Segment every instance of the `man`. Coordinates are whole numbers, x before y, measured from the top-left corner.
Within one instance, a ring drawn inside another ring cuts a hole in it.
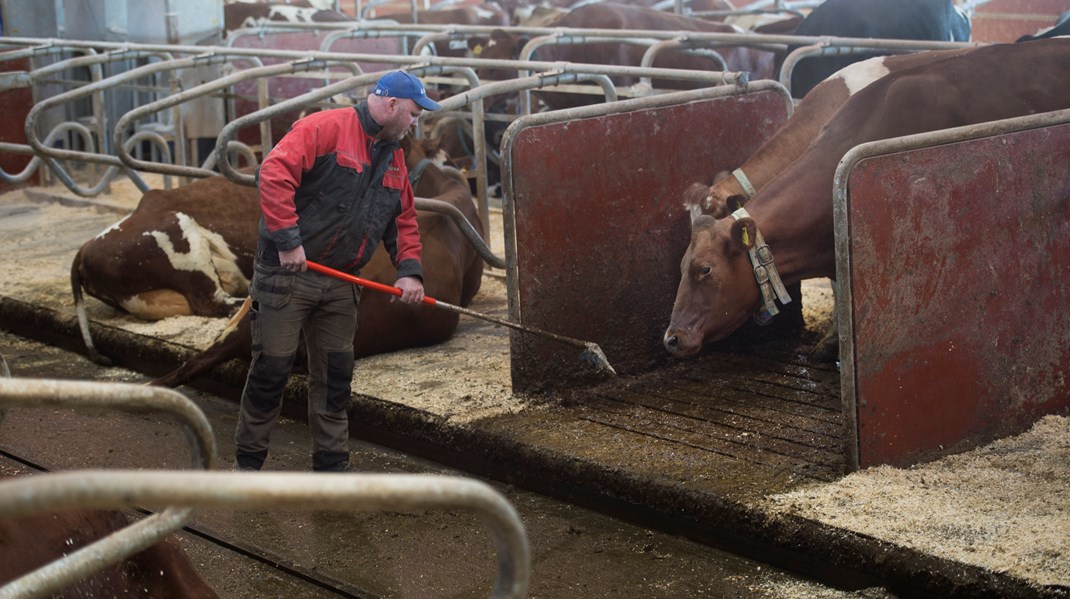
[[[382,75],[370,97],[355,107],[318,112],[299,120],[270,152],[257,173],[262,216],[259,226],[260,239],[251,288],[252,360],[242,396],[236,436],[236,457],[239,470],[260,470],[267,455],[270,433],[281,410],[282,396],[303,332],[308,352],[308,418],[312,439],[312,466],[315,471],[350,471],[347,410],[354,365],[353,348],[360,288],[306,269],[306,258],[357,275],[383,241],[398,270],[396,286],[402,290],[401,301],[416,304],[423,299],[421,249],[412,190],[399,142],[425,110],[436,110],[441,106],[429,98],[420,80],[401,70]]]

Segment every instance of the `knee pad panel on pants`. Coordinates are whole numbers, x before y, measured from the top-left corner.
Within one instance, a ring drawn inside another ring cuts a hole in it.
[[[260,354],[255,357],[251,366],[247,384],[246,393],[251,406],[259,412],[269,412],[277,408],[281,403],[284,389],[293,364],[294,356],[269,356]]]
[[[351,350],[347,352],[331,352],[327,354],[327,373],[326,408],[329,412],[336,412],[345,410],[348,406],[351,395],[351,386],[355,359]]]

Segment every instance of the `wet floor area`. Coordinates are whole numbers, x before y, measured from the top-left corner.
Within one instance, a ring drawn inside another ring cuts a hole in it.
[[[184,547],[208,581],[225,597],[483,597],[494,584],[494,543],[478,519],[462,511],[365,513],[295,512],[201,510],[181,539]],[[506,484],[491,482],[518,509],[531,543],[533,563],[531,597],[845,597],[851,595],[798,578],[773,567],[673,535],[637,526]],[[188,452],[182,432],[166,419],[140,414],[83,413],[53,408],[12,409],[0,432],[0,450],[49,469],[121,467],[180,468],[188,466]],[[140,383],[145,377],[118,368],[101,369],[79,356],[0,332],[0,343],[19,376],[74,378]],[[395,472],[461,475],[465,473],[368,443],[353,441],[354,462],[363,472]],[[276,429],[267,468],[278,470],[305,470],[308,466],[308,432],[302,423],[284,418]],[[237,409],[234,403],[199,392],[189,393],[211,421],[225,466]],[[32,470],[8,458],[1,459],[5,473]]]

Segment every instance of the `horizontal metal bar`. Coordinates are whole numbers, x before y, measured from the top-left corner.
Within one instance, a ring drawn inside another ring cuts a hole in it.
[[[20,477],[3,483],[0,495],[0,515],[21,516],[73,508],[86,509],[105,509],[136,505],[259,510],[419,511],[431,509],[464,510],[477,516],[489,529],[498,554],[497,580],[492,597],[526,597],[530,577],[530,552],[525,530],[515,509],[502,495],[486,484],[472,479],[432,475],[348,474],[249,472],[237,473],[172,471],[98,471],[61,473]]]
[[[23,378],[0,378],[0,405],[25,407],[58,406],[80,409],[112,409],[135,413],[160,412],[173,416],[185,429],[192,448],[192,468],[211,469],[215,467],[217,456],[215,440],[211,427],[201,409],[184,395],[171,389],[125,383],[110,383]]]

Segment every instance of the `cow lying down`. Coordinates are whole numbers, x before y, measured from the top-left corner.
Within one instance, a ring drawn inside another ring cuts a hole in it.
[[[747,214],[718,220],[706,214],[693,219],[691,242],[681,261],[681,279],[669,325],[663,337],[663,344],[670,353],[680,357],[696,355],[705,343],[722,339],[745,323],[763,304],[748,253],[760,230],[771,251],[775,267],[786,285],[810,278],[835,277],[835,259],[832,191],[835,168],[847,150],[865,142],[1032,114],[1070,108],[1070,39],[1058,38],[1021,44],[1000,44],[980,48],[928,64],[903,69],[880,78],[846,100],[805,152],[746,202]]]
[[[354,350],[356,358],[444,342],[453,335],[459,320],[459,314],[422,306],[390,301],[391,296],[371,291],[363,291],[359,305],[357,334],[354,339]],[[418,224],[423,245],[424,282],[427,295],[461,306],[469,306],[482,283],[483,260],[450,217],[436,212],[418,211]],[[156,380],[152,384],[173,387],[189,382],[231,358],[249,359],[251,338],[247,312],[251,300],[247,299],[243,306],[209,348],[189,360],[177,369]],[[456,206],[482,236],[482,226],[466,181],[456,170],[429,165],[424,171],[416,188],[416,196],[432,198]],[[386,284],[396,281],[396,272],[385,249],[381,246],[361,273],[363,277]]]
[[[256,190],[214,176],[171,191],[147,192],[133,214],[83,245],[72,265],[71,280],[79,321],[91,357],[103,359],[92,347],[81,289],[115,307],[150,320],[174,315],[235,316],[211,347],[157,383],[178,386],[231,357],[250,357],[248,323],[243,321],[245,310],[238,310],[246,296],[257,240],[257,224],[260,214]],[[458,314],[390,301],[388,296],[367,291],[361,297],[355,349],[357,357],[444,342],[455,332]],[[423,246],[426,294],[464,307],[470,304],[481,284],[483,261],[455,223],[447,215],[421,211],[418,218]],[[465,179],[455,170],[424,162],[422,151],[406,151],[410,173],[422,173],[414,186],[416,196],[443,201],[457,208],[482,236],[482,226]],[[363,277],[392,285],[395,272],[385,251],[381,247],[362,273]]]

